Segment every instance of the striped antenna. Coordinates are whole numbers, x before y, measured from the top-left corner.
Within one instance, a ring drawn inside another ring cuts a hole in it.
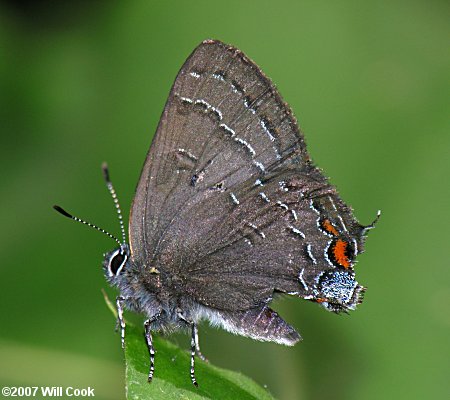
[[[105,161],[102,165],[102,169],[105,181],[106,181],[107,187],[112,197],[117,213],[122,234],[123,245],[124,244],[126,243],[126,236],[125,231],[122,214],[120,206],[115,189],[110,179],[109,172],[109,170],[106,162]]]
[[[59,206],[55,205],[52,207],[61,214],[66,217],[78,222],[82,223],[99,231],[103,233],[108,236],[114,240],[121,246],[122,244],[117,238],[108,232],[101,228],[97,226],[72,215]]]

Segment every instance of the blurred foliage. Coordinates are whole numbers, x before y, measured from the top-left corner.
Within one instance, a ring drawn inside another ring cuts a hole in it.
[[[366,253],[358,258],[357,277],[368,289],[364,304],[350,316],[338,317],[325,312],[313,304],[289,297],[274,304],[284,318],[298,328],[305,340],[293,348],[256,342],[202,326],[199,333],[204,352],[214,364],[247,374],[280,399],[407,399],[446,398],[450,390],[448,377],[449,363],[450,296],[447,245],[448,241],[449,157],[449,2],[441,1],[400,0],[371,2],[347,1],[200,1],[0,2],[0,160],[1,282],[0,301],[3,319],[0,337],[0,382],[4,385],[81,385],[95,387],[97,399],[124,398],[124,370],[120,342],[99,290],[106,285],[100,267],[103,253],[115,245],[108,238],[78,224],[71,224],[50,208],[55,203],[115,233],[118,229],[114,208],[101,178],[100,163],[107,160],[124,209],[128,210],[141,167],[171,85],[184,60],[201,40],[211,37],[236,45],[248,54],[272,78],[298,118],[312,156],[339,189],[343,199],[352,205],[361,223],[370,223],[379,208],[384,212],[379,223],[367,240]],[[180,334],[169,338],[187,349],[190,338]]]

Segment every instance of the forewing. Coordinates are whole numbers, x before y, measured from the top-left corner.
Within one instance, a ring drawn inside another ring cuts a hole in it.
[[[217,41],[205,41],[196,48],[180,70],[172,88],[156,133],[145,162],[137,188],[131,211],[129,232],[132,255],[135,261],[145,264],[150,263],[158,252],[165,231],[184,208],[202,201],[206,190],[231,187],[246,181],[254,176],[261,176],[287,160],[294,158],[298,161],[304,160],[307,156],[295,119],[271,83],[254,63],[238,50]]]

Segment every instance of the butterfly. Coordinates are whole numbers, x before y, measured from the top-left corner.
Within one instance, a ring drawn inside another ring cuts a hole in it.
[[[204,358],[200,351],[197,326],[202,319],[233,333],[261,341],[268,341],[291,346],[301,339],[300,334],[269,306],[275,294],[287,294],[315,302],[333,313],[349,312],[361,303],[365,289],[356,281],[353,267],[357,255],[363,251],[365,236],[379,218],[366,227],[360,224],[321,171],[311,160],[295,117],[274,86],[257,65],[238,49],[215,40],[205,40],[197,47],[183,65],[174,82],[142,170],[131,209],[129,224],[129,241],[126,240],[119,204],[106,167],[104,169],[106,181],[117,208],[123,236],[122,241],[98,227],[73,216],[56,205],[57,210],[66,216],[103,231],[117,241],[119,247],[106,254],[103,265],[107,281],[121,292],[116,302],[123,346],[125,338],[124,308],[145,315],[144,331],[150,357],[149,383],[154,375],[154,352],[152,332],[191,329],[191,381],[197,386],[195,374],[195,355]]]

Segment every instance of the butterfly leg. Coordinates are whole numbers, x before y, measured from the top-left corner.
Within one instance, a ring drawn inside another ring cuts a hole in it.
[[[144,334],[150,358],[150,365],[148,377],[148,382],[150,383],[152,381],[155,367],[154,366],[155,351],[153,345],[153,341],[151,333],[151,327],[152,323],[158,320],[161,315],[161,312],[159,312],[144,322]]]
[[[195,347],[197,356],[203,361],[208,362],[208,360],[201,352],[199,344],[198,333],[198,329],[196,324],[193,324],[193,333],[195,341]]]
[[[116,300],[117,316],[117,323],[116,330],[120,325],[121,333],[121,345],[123,349],[125,346],[125,321],[123,317],[123,303],[126,299],[124,297],[118,296]]]
[[[191,365],[190,372],[191,380],[194,386],[198,387],[198,384],[196,380],[195,373],[195,356],[198,345],[198,334],[197,327],[195,323],[192,323],[191,347]]]
[[[154,371],[154,357],[155,353],[153,345],[153,343],[150,326],[153,321],[149,319],[147,320],[146,320],[144,324],[145,332],[145,337],[150,358],[150,367],[148,377],[148,382],[151,382],[153,377]]]
[[[196,323],[186,318],[182,315],[181,311],[178,312],[178,317],[183,321],[190,325],[192,330],[191,333],[191,363],[190,374],[191,380],[194,386],[198,387],[198,384],[196,380],[195,373],[195,356],[197,352],[200,352],[198,341],[198,331]]]

